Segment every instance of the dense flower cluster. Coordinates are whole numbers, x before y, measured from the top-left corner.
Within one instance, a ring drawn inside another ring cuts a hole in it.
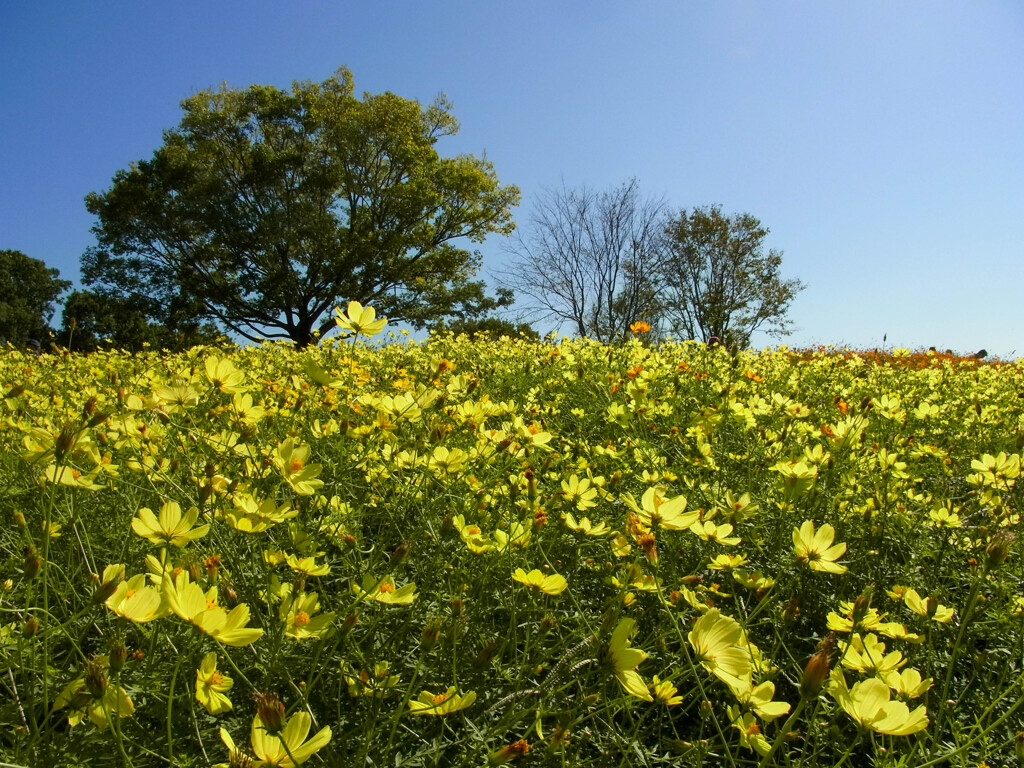
[[[228,765],[290,766],[321,758],[328,764],[631,764],[640,756],[684,764],[793,758],[807,765],[865,764],[879,754],[931,761],[957,743],[977,759],[1008,760],[1022,711],[1020,453],[1024,440],[1024,366],[900,352],[874,359],[845,350],[737,352],[689,342],[654,345],[640,321],[631,340],[613,348],[578,339],[474,341],[449,336],[373,346],[386,322],[355,302],[336,314],[343,336],[300,351],[276,344],[164,354],[29,357],[13,351],[0,361],[3,503],[0,650],[6,698],[0,758],[12,763],[67,762],[102,742],[112,764],[158,765],[186,752]]]

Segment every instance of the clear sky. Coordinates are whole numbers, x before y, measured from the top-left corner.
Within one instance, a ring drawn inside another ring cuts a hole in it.
[[[179,101],[200,89],[325,79],[342,64],[353,71],[358,91],[388,91],[427,103],[443,91],[451,100],[463,130],[438,144],[441,154],[486,152],[502,182],[519,185],[524,196],[516,218],[524,224],[539,189],[563,184],[605,189],[635,176],[647,194],[665,197],[674,209],[719,203],[725,212],[751,212],[771,229],[767,245],[784,252],[783,272],[808,284],[792,305],[793,345],[830,344],[907,346],[1024,355],[1024,8],[1020,0],[861,2],[818,0],[591,0],[491,2],[487,0],[215,0],[173,2],[32,0],[0,3],[0,248],[21,250],[77,280],[79,255],[94,242],[83,197],[108,187],[114,172],[150,155],[181,116]],[[488,270],[501,268],[504,257],[498,238],[483,245]]]

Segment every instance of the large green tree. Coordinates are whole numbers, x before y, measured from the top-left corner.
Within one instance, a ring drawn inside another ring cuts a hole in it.
[[[355,96],[352,73],[342,68],[323,83],[295,82],[289,92],[268,86],[200,92],[182,101],[184,116],[151,157],[115,174],[110,190],[87,196],[87,208],[99,218],[93,229],[99,243],[83,256],[83,280],[101,294],[140,295],[152,302],[198,306],[203,316],[246,338],[288,338],[303,346],[333,328],[332,308],[348,299],[374,305],[380,314],[421,328],[445,318],[468,319],[511,301],[507,292],[488,298],[482,282],[473,280],[481,257],[458,245],[459,241],[480,242],[490,233],[508,234],[514,227],[510,210],[520,200],[517,187],[499,184],[490,162],[470,155],[441,157],[434,147],[439,138],[457,133],[458,125],[443,96],[428,106],[389,93]]]
[[[59,270],[47,267],[43,261],[32,258],[17,250],[0,250],[0,340],[22,347],[31,339],[42,340],[50,333],[49,322],[59,297],[71,285],[70,281],[59,279]]]
[[[663,319],[671,330],[681,337],[709,341],[716,338],[728,344],[747,345],[753,332],[758,329],[771,335],[784,335],[789,332],[788,311],[792,300],[804,286],[798,279],[785,280],[781,275],[782,252],[763,248],[769,230],[750,213],[724,215],[718,205],[681,211],[669,220],[665,229],[665,252],[661,266]]]

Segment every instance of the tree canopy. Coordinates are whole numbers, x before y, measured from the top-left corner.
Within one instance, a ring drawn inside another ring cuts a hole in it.
[[[55,309],[55,304],[62,293],[70,287],[70,281],[59,279],[59,270],[47,267],[43,261],[32,258],[18,250],[0,250],[0,341],[6,341],[22,348],[29,339],[41,340],[50,333],[49,321]]]
[[[388,93],[355,97],[352,74],[345,68],[321,83],[295,82],[289,92],[268,85],[200,92],[184,100],[181,124],[163,134],[164,143],[151,157],[115,174],[110,190],[87,196],[87,207],[98,219],[93,229],[98,243],[83,256],[83,279],[100,294],[141,297],[154,312],[166,307],[187,307],[244,338],[288,338],[304,346],[333,327],[332,308],[347,299],[374,305],[380,313],[420,328],[444,319],[465,320],[512,301],[507,292],[488,298],[482,282],[473,280],[481,257],[457,245],[461,239],[479,243],[490,233],[508,234],[514,227],[510,209],[519,202],[518,188],[500,184],[489,161],[469,155],[442,158],[434,147],[439,138],[457,133],[458,125],[443,96],[428,106]]]
[[[791,301],[804,286],[799,280],[784,280],[780,274],[782,253],[775,250],[764,251],[764,241],[769,231],[757,218],[748,213],[725,216],[718,205],[681,211],[666,224],[666,252],[662,266],[664,319],[677,336],[707,341],[715,337],[726,343],[746,346],[755,329],[777,335],[788,333],[787,314]]]

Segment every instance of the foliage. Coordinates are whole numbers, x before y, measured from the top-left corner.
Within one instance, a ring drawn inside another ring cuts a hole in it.
[[[1024,360],[1011,364],[897,351],[883,358],[844,350],[742,352],[696,343],[602,345],[588,340],[476,340],[439,333],[422,343],[369,345],[366,335],[388,333],[372,309],[352,302],[338,318],[350,335],[302,350],[271,344],[226,350],[198,347],[180,354],[101,352],[41,359],[14,351],[0,361],[0,435],[9,449],[0,458],[0,763],[28,766],[288,765],[522,766],[902,766],[1011,764],[1024,705],[1024,538],[1021,529],[1020,451],[1024,444]]]
[[[22,349],[30,338],[41,342],[51,332],[48,323],[54,311],[54,306],[61,294],[71,286],[70,281],[59,279],[59,269],[46,267],[45,263],[16,250],[0,250],[0,344],[4,341]]]
[[[62,327],[57,339],[60,345],[78,352],[93,352],[103,343],[109,343],[112,347],[129,351],[138,351],[146,347],[178,351],[200,344],[212,343],[218,335],[212,326],[194,321],[185,307],[156,307],[153,302],[137,295],[122,298],[111,294],[83,290],[72,292],[64,302]]]
[[[157,306],[199,306],[201,319],[211,320],[245,338],[287,338],[305,346],[334,326],[330,311],[343,298],[372,303],[392,318],[422,328],[441,318],[469,319],[503,303],[485,295],[483,283],[472,280],[481,257],[455,245],[461,238],[480,243],[488,233],[508,234],[513,228],[510,211],[520,197],[515,186],[500,186],[490,163],[467,154],[443,159],[434,148],[439,138],[455,134],[459,128],[447,101],[440,97],[428,107],[390,93],[355,97],[352,73],[343,68],[322,83],[295,82],[290,92],[267,86],[200,92],[182,101],[183,117],[151,157],[116,173],[110,190],[87,196],[87,208],[99,218],[93,230],[99,243],[82,257],[83,280],[102,294],[143,299]]]
[[[545,190],[534,206],[526,234],[520,235],[508,249],[515,263],[501,275],[508,285],[530,300],[535,317],[569,323],[578,335],[606,342],[628,338],[630,324],[641,319],[654,322],[658,306],[658,267],[661,257],[660,243],[664,202],[642,197],[637,180],[633,179],[608,192],[597,192],[586,188]]]
[[[747,213],[724,216],[719,206],[681,210],[666,226],[666,258],[662,273],[666,289],[663,299],[667,323],[678,337],[708,341],[714,336],[728,344],[747,346],[753,331],[761,329],[773,335],[788,333],[786,317],[791,301],[804,286],[797,280],[783,280],[780,274],[782,254],[774,249],[765,253],[763,244],[769,230],[755,217]]]
[[[539,334],[527,323],[516,323],[493,316],[489,316],[476,319],[439,324],[435,331],[440,333],[449,332],[455,335],[465,334],[471,337],[483,336],[495,340],[505,337],[510,338],[517,338],[521,336],[535,340],[539,339]]]

